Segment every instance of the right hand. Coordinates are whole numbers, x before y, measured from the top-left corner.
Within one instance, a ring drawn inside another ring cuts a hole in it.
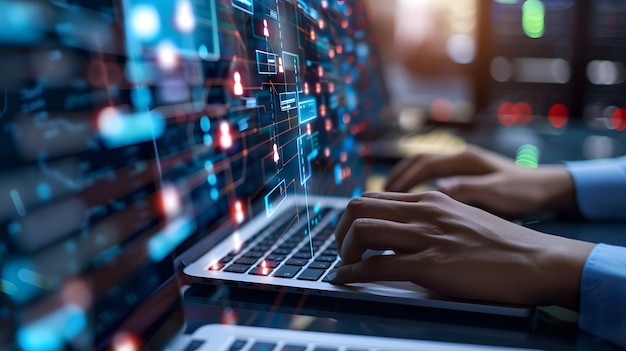
[[[541,233],[513,223],[476,208],[460,203],[439,192],[426,192],[417,194],[383,193],[367,193],[350,201],[336,228],[335,235],[337,247],[344,264],[329,274],[330,281],[335,284],[361,283],[379,281],[408,281],[451,297],[496,302],[535,305],[557,305],[576,310],[578,306],[581,273],[594,244]],[[367,250],[393,250],[396,254],[362,257]]]
[[[576,211],[576,203],[573,180],[564,166],[541,166],[535,169],[518,166],[512,160],[472,145],[461,153],[454,155],[423,154],[403,161],[390,172],[386,188],[389,192],[405,192],[417,185],[426,181],[434,180],[438,190],[459,201],[474,205],[496,214],[508,217],[519,217],[546,210]]]

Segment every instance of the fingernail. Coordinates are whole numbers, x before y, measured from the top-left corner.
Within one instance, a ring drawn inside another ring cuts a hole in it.
[[[337,272],[336,271],[332,271],[327,275],[327,279],[332,282],[333,281],[335,280],[337,276]]]

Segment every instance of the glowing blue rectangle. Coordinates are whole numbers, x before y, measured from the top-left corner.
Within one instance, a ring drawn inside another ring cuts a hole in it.
[[[318,117],[317,112],[317,104],[315,98],[309,98],[299,102],[299,120],[301,124],[314,120]]]
[[[140,143],[149,141],[161,137],[165,130],[165,121],[163,117],[159,112],[153,111],[149,112],[143,112],[119,114],[116,118],[109,119],[107,122],[113,125],[107,125],[101,131],[100,135],[105,145],[109,148],[117,148]]]
[[[250,14],[253,15],[254,13],[254,9],[252,0],[232,0],[232,5],[233,7]]]
[[[256,50],[256,56],[258,72],[260,74],[270,75],[277,74],[277,70],[278,64],[277,59],[277,55],[272,53]]]
[[[285,180],[283,180],[265,196],[265,200],[266,214],[268,218],[272,216],[275,212],[283,203],[287,197],[287,189]]]
[[[311,147],[310,142],[306,143],[304,139],[309,139],[309,136],[305,135],[297,138],[298,156],[299,164],[300,184],[303,185],[311,178],[311,151],[310,153]]]
[[[281,93],[280,96],[280,103],[281,111],[287,111],[295,109],[298,107],[297,100],[297,95],[294,91],[293,93]]]
[[[180,218],[169,224],[163,230],[152,237],[148,243],[148,251],[150,258],[153,262],[160,262],[169,255],[181,244],[192,235],[196,228],[194,220],[187,218]]]

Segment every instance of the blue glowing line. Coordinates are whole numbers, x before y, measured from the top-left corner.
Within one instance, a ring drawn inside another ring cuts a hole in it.
[[[14,189],[10,191],[10,195],[12,199],[17,212],[19,216],[23,217],[26,215],[26,211],[20,196],[19,192],[15,189]]]
[[[282,180],[279,184],[266,195],[264,199],[265,200],[266,214],[268,218],[283,204],[286,199],[287,194],[286,189],[286,181]],[[277,205],[270,199],[277,191],[281,191],[281,197]]]
[[[18,291],[18,289],[16,285],[11,282],[4,280],[0,280],[0,290],[8,295],[12,296],[17,295]]]
[[[342,176],[342,169],[340,165],[335,165],[334,173],[335,177],[335,181],[336,185],[341,185],[342,181],[343,181]]]
[[[4,97],[4,101],[3,108],[4,109],[0,110],[0,118],[5,114],[8,109],[8,88],[5,87]]]

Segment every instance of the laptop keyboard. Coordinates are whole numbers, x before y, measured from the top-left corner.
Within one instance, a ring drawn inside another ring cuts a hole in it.
[[[240,248],[231,252],[209,268],[211,270],[233,273],[245,274],[311,281],[322,281],[330,270],[341,265],[335,245],[334,230],[342,212],[328,208],[322,208],[316,212],[320,225],[313,229],[311,239],[307,233],[306,220],[297,222],[296,218],[291,218],[281,224],[274,224],[244,242]],[[306,217],[306,209],[299,214],[298,218]]]
[[[247,351],[306,351],[308,347],[307,345],[285,343],[278,348],[279,343],[275,342],[264,342],[241,339],[236,339],[226,351],[243,351],[244,347],[248,346]],[[314,347],[312,351],[339,351],[340,347]],[[358,348],[347,348],[346,351],[369,351],[369,350]]]

